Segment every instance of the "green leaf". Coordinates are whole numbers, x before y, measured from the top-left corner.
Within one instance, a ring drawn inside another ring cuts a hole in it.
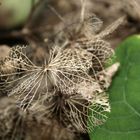
[[[120,45],[116,50],[116,55],[117,57],[115,61],[119,61],[121,65],[118,72],[117,73],[113,80],[113,82],[109,90],[110,99],[111,107],[111,112],[107,121],[104,125],[99,127],[94,130],[89,134],[91,140],[139,140],[140,138],[140,36],[134,36],[129,38]]]

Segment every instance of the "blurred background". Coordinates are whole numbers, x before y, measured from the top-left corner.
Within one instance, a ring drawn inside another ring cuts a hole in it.
[[[40,64],[44,59],[44,57],[48,51],[51,40],[52,42],[57,37],[56,34],[57,32],[62,30],[61,26],[62,22],[65,26],[72,24],[78,16],[80,14],[82,5],[81,0],[21,0],[0,0],[0,56],[1,58],[7,55],[10,47],[17,45],[28,45],[31,47],[26,50],[27,54],[31,60],[35,63]],[[119,43],[127,37],[134,34],[138,34],[140,31],[140,11],[139,13],[140,5],[140,0],[132,0],[134,1],[128,0],[86,0],[86,9],[87,13],[94,13],[97,17],[103,21],[103,26],[101,27],[101,31],[111,24],[120,17],[124,16],[127,18],[122,25],[114,32],[106,38],[111,44],[113,48],[116,48]],[[83,134],[79,136],[81,139],[88,140],[88,135],[83,135]],[[1,98],[0,106],[2,106],[4,103],[6,101],[7,105],[10,102],[4,99],[3,102]],[[62,134],[65,135],[65,133]]]
[[[52,34],[59,22],[62,22],[62,20],[59,16],[67,18],[74,16],[81,10],[81,5],[80,0],[25,0],[21,2],[20,0],[1,0],[0,11],[0,45],[6,44],[11,46],[18,44],[30,44],[34,46],[39,43],[43,43],[44,39],[48,39]],[[127,36],[138,33],[139,31],[139,27],[140,15],[138,11],[140,4],[139,6],[140,1],[138,0],[131,1],[127,0],[86,0],[86,7],[87,11],[96,14],[103,22],[103,28],[110,24],[118,18],[122,16],[127,16],[127,21],[124,26],[119,28],[109,39],[114,47],[123,39]]]

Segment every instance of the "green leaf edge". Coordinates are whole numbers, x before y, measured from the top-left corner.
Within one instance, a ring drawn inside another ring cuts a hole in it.
[[[126,39],[115,49],[116,55],[116,57],[113,57],[112,62],[112,64],[116,62],[118,62],[122,63],[121,59],[118,58],[121,57],[117,54],[122,53],[124,53],[125,50],[122,49],[124,48],[120,49],[120,47],[124,47],[125,49],[126,45],[127,44],[131,43],[135,45],[135,43],[137,43],[138,41],[140,47],[140,35],[134,35],[132,36],[131,36]],[[89,132],[89,134],[90,140],[98,140],[95,138],[93,137],[96,135],[96,131],[97,132],[100,127],[104,127],[104,125],[101,126],[99,126],[99,128],[96,128],[92,131],[94,132]],[[109,94],[111,93],[109,93],[111,88],[113,87],[111,86],[108,92]],[[107,139],[110,140],[114,140],[112,139]],[[132,140],[136,140],[138,139],[134,139]],[[98,139],[99,140],[102,140],[102,139]],[[117,76],[118,75],[114,76],[117,77]],[[103,137],[103,139],[103,140],[105,140],[104,139]],[[118,140],[120,140],[119,138]],[[120,69],[119,70],[120,72]]]

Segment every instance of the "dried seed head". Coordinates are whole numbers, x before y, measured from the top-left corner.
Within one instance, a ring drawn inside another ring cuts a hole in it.
[[[52,119],[56,119],[66,127],[71,129],[72,128],[77,132],[84,132],[104,123],[107,117],[106,113],[110,111],[110,106],[108,100],[108,96],[105,91],[110,85],[112,76],[116,72],[118,65],[105,69],[105,65],[111,58],[114,52],[111,48],[109,43],[103,40],[102,38],[109,34],[120,25],[119,24],[123,22],[123,18],[120,19],[104,31],[96,35],[96,34],[101,26],[101,21],[97,17],[93,16],[86,18],[84,13],[84,17],[76,28],[71,30],[67,29],[61,34],[61,39],[60,43],[54,45],[55,47],[50,50],[50,55],[48,60],[41,66],[37,66],[31,62],[23,51],[22,47],[16,47],[12,49],[10,54],[8,57],[8,61],[12,62],[12,65],[8,65],[14,68],[14,71],[7,73],[1,73],[0,77],[2,78],[5,76],[9,77],[4,82],[8,85],[9,95],[14,95],[18,102],[20,106],[25,112],[29,109],[36,111],[40,109],[39,111],[41,115],[40,118],[45,117]],[[91,125],[87,125],[89,121]]]
[[[46,103],[47,104],[45,109],[49,116],[59,116],[59,120],[62,121],[63,116],[67,119],[63,122],[66,127],[68,121],[69,126],[73,126],[77,131],[83,132],[87,130],[87,122],[89,111],[93,112],[89,118],[91,123],[92,121],[93,126],[99,125],[104,122],[107,117],[103,114],[111,109],[108,102],[108,98],[101,87],[97,79],[92,78],[89,74],[89,68],[95,69],[92,61],[94,56],[89,50],[80,48],[78,42],[72,46],[72,44],[68,47],[54,49],[51,53],[50,58],[45,66],[41,67],[38,67],[31,63],[26,56],[22,53],[20,49],[15,51],[11,59],[16,62],[20,57],[19,65],[16,66],[17,70],[22,70],[21,76],[19,76],[18,82],[14,88],[10,91],[10,95],[14,95],[17,99],[23,109],[26,109],[32,105],[31,107],[35,106],[38,98],[42,102],[45,95]],[[100,61],[98,62],[105,60],[97,56],[101,56],[97,53],[94,61]],[[48,84],[49,79],[54,88],[49,89]],[[43,95],[40,91],[44,90],[47,92]],[[52,89],[54,92],[49,93]],[[48,114],[51,112],[52,110],[52,114]],[[94,48],[95,45],[91,46]],[[58,114],[54,113],[57,112]],[[96,75],[93,76],[96,77]]]
[[[34,67],[33,63],[26,57],[27,56],[23,54],[22,51],[22,49],[24,48],[16,46],[18,47],[13,47],[10,51],[8,57],[7,55],[3,62],[3,63],[0,68],[0,80],[1,78],[0,85],[0,90],[4,90],[4,89],[9,91],[12,88],[16,85],[19,80],[21,80],[22,75],[24,75],[26,71],[30,72],[31,68]]]
[[[110,108],[108,100],[108,96],[104,93],[99,93],[96,91],[95,93],[94,89],[91,95],[86,97],[82,95],[80,94],[82,93],[74,93],[70,95],[69,94],[65,94],[59,91],[57,91],[53,94],[51,93],[43,98],[43,101],[39,102],[42,104],[43,102],[43,110],[40,111],[40,107],[39,110],[35,110],[42,116],[40,117],[44,116],[51,119],[56,119],[67,128],[72,131],[77,132],[86,132],[87,130],[89,131],[93,129],[93,127],[100,125],[105,122],[107,118],[106,114],[108,113],[106,112],[110,112]],[[85,89],[83,90],[87,90],[86,93],[90,90],[89,89]],[[88,124],[88,120],[91,125],[86,125]],[[92,88],[90,85],[90,89],[92,90]]]
[[[59,140],[73,140],[74,138],[74,134],[71,133],[66,129],[60,125],[59,124],[56,120],[50,120],[46,118],[41,117],[41,119],[38,115],[34,110],[28,110],[24,112],[15,106],[15,102],[12,100],[8,98],[4,98],[0,100],[1,102],[2,108],[0,105],[0,139],[5,140],[23,140],[21,139],[28,140],[40,140],[38,139],[44,140],[49,139],[54,140],[58,139]]]
[[[92,79],[88,75],[88,71],[89,69],[92,65],[91,58],[92,60],[92,55],[85,50],[79,48],[68,49],[70,48],[62,49],[57,49],[57,53],[56,54],[56,50],[53,50],[48,61],[48,64],[44,66],[40,67],[35,66],[26,56],[22,51],[21,48],[16,47],[9,58],[14,64],[18,64],[13,66],[16,70],[17,71],[12,73],[6,74],[1,74],[1,77],[8,76],[15,76],[15,80],[10,78],[5,80],[8,85],[8,83],[14,85],[9,93],[9,95],[15,95],[18,99],[22,106],[23,105],[29,104],[26,102],[30,102],[38,96],[39,90],[45,87],[48,91],[49,86],[48,86],[51,81],[52,86],[54,86],[58,89],[65,91],[67,93],[72,93],[76,84],[83,81],[92,81]]]
[[[90,40],[92,41],[84,40],[78,40],[79,46],[80,46],[84,49],[85,49],[92,54],[92,71],[96,72],[95,73],[95,74],[99,72],[104,70],[104,68],[107,63],[111,63],[112,62],[112,58],[115,54],[114,55],[114,50],[111,48],[110,43],[107,42],[103,40],[94,40],[96,41],[92,40],[94,41]]]

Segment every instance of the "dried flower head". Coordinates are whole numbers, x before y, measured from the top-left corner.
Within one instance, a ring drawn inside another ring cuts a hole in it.
[[[72,140],[75,138],[74,134],[73,134],[68,131],[64,127],[60,126],[58,122],[55,120],[50,120],[42,117],[40,118],[37,113],[32,110],[28,110],[24,112],[19,108],[16,106],[15,105],[14,101],[8,98],[4,98],[0,100],[1,101],[0,114],[0,139],[3,140],[41,140],[39,139],[44,140],[48,139],[53,140],[59,139],[57,140]]]
[[[102,22],[98,18],[94,16],[90,16],[86,19],[84,12],[84,4],[83,6],[80,21],[76,28],[67,28],[61,32],[61,35],[55,40],[57,40],[50,50],[49,57],[41,66],[37,66],[31,62],[24,52],[22,47],[16,47],[12,48],[9,55],[6,59],[4,63],[10,62],[9,68],[10,66],[14,70],[7,73],[2,71],[0,76],[3,80],[0,84],[0,86],[4,86],[8,91],[8,94],[15,97],[21,108],[25,111],[29,109],[34,110],[41,112],[41,115],[46,117],[50,119],[55,119],[62,123],[65,127],[69,128],[73,128],[77,132],[84,132],[104,123],[107,117],[105,113],[110,112],[110,107],[106,90],[109,86],[111,84],[111,80],[119,65],[115,64],[107,69],[105,69],[105,64],[111,60],[112,55],[114,55],[114,52],[109,43],[103,40],[104,37],[112,32],[123,22],[124,18],[121,18],[114,23],[106,29],[100,33],[96,34],[99,30],[101,26]],[[91,125],[88,125],[88,121]],[[61,41],[58,39],[61,38]]]
[[[72,44],[66,44],[69,46],[61,48],[57,47],[52,50],[50,54],[50,58],[43,67],[35,66],[26,56],[22,51],[21,47],[16,47],[9,56],[9,60],[12,60],[13,66],[17,71],[6,76],[15,76],[15,80],[8,79],[10,80],[5,83],[13,83],[14,87],[9,91],[9,95],[14,95],[23,109],[28,109],[31,105],[31,107],[35,106],[38,99],[42,102],[45,98],[46,105],[45,112],[50,112],[46,114],[52,118],[57,116],[60,121],[66,126],[73,126],[77,132],[83,132],[89,129],[87,123],[87,118],[92,122],[93,126],[99,125],[103,123],[107,118],[104,113],[110,111],[110,107],[108,102],[108,98],[100,84],[99,78],[97,77],[99,72],[103,71],[105,70],[99,70],[96,66],[104,69],[102,61],[107,59],[108,55],[97,50],[95,45],[96,52],[91,52],[85,48],[80,48],[79,43],[77,42]],[[105,58],[99,57],[99,51]],[[90,117],[89,111],[93,113]],[[62,121],[63,116],[65,116],[65,120]],[[92,69],[92,76],[89,74]],[[43,95],[42,93],[44,89],[45,93]],[[97,65],[93,65],[96,61]],[[48,108],[51,106],[54,108]],[[92,55],[95,53],[97,55]]]
[[[75,132],[87,132],[87,130],[92,130],[93,128],[94,127],[102,124],[106,121],[107,117],[106,115],[108,111],[109,112],[110,112],[110,108],[108,100],[108,96],[104,93],[92,93],[92,98],[91,95],[87,97],[83,96],[79,93],[75,93],[68,95],[70,94],[65,94],[59,91],[57,91],[57,92],[53,94],[51,92],[47,97],[45,96],[43,100],[43,101],[40,102],[41,105],[43,102],[43,106],[41,111],[40,112],[40,108],[35,107],[35,108],[38,113],[39,110],[41,118],[43,116],[44,116],[50,119],[56,119],[67,128]],[[89,127],[88,123],[88,119],[91,124]],[[88,90],[83,92],[86,92],[91,89],[85,89],[83,90]]]
[[[110,85],[112,77],[116,72],[119,66],[119,63],[117,63],[108,68],[103,71],[97,76],[99,81],[96,81],[96,83],[92,83],[88,82],[84,83],[84,82],[77,84],[74,91],[73,90],[73,94],[68,94],[63,91],[57,91],[48,93],[44,93],[42,100],[41,100],[36,104],[30,108],[33,108],[34,112],[39,112],[40,116],[40,117],[44,116],[50,119],[56,119],[62,124],[69,129],[74,131],[75,132],[84,132],[92,130],[95,127],[102,124],[106,121],[107,117],[106,114],[111,111],[110,110],[110,106],[108,100],[108,96],[105,92],[105,91]],[[90,125],[87,124],[90,123]]]

